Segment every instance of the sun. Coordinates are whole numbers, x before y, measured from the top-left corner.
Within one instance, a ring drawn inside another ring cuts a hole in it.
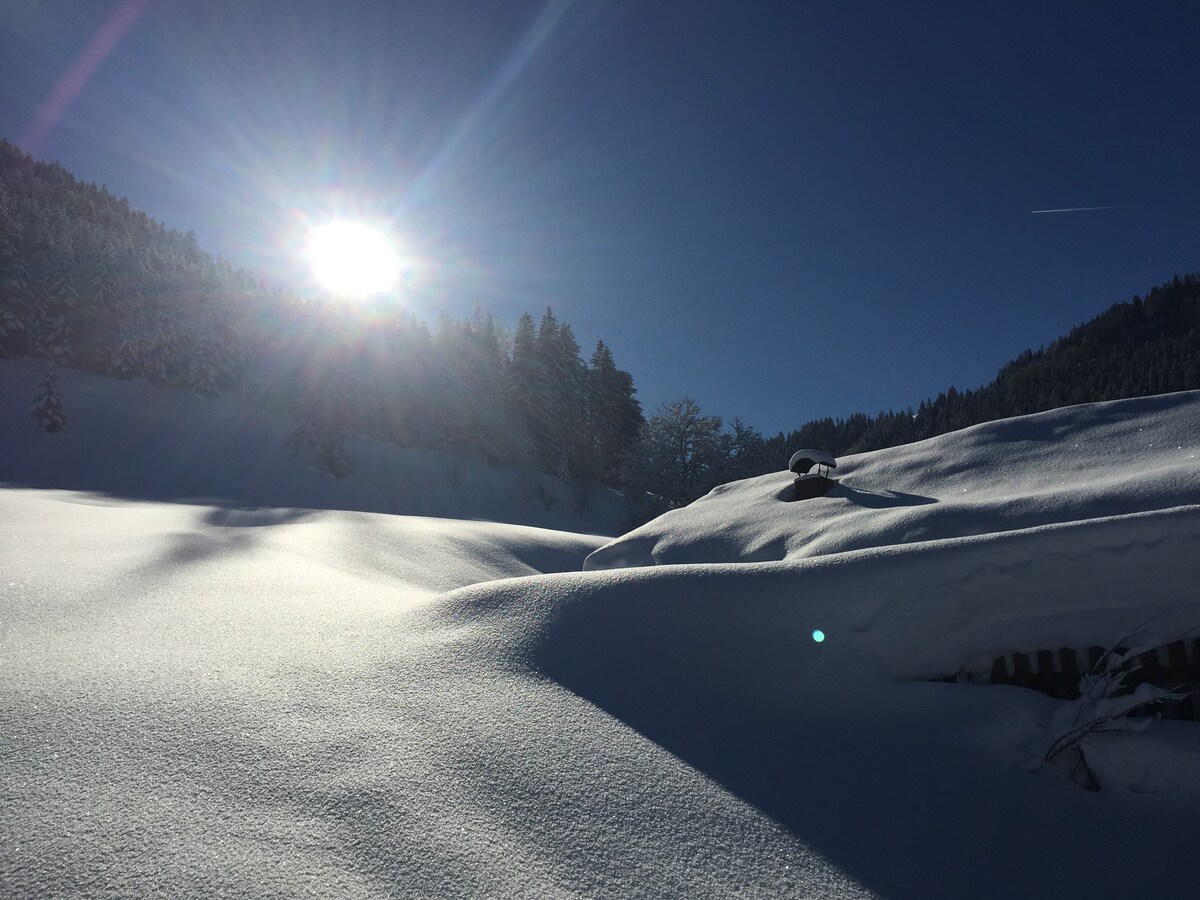
[[[352,221],[334,221],[312,227],[309,232],[306,253],[316,280],[325,288],[338,295],[363,298],[388,292],[395,286],[399,278],[401,267],[400,259],[388,236],[381,230],[365,223]]]

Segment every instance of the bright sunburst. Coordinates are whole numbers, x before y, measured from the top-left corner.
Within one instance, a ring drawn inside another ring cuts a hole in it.
[[[401,269],[399,256],[387,236],[377,228],[360,222],[336,221],[310,228],[306,252],[315,278],[325,288],[339,295],[358,297],[366,297],[387,292],[396,285]]]

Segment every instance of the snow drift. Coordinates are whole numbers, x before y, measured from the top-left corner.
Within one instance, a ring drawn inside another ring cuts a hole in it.
[[[528,527],[315,508],[338,501],[314,474],[291,470],[285,507],[250,507],[253,480],[235,440],[204,443],[208,484],[241,503],[154,503],[137,497],[124,433],[159,441],[149,475],[192,466],[187,443],[153,436],[197,434],[178,394],[127,400],[143,386],[93,381],[96,404],[120,418],[60,445],[29,426],[0,431],[0,458],[62,491],[0,488],[0,895],[18,897],[98,896],[897,897],[1127,896],[1150,888],[1171,897],[1191,891],[1200,818],[1200,726],[1158,721],[1142,735],[1106,735],[1087,749],[1105,790],[1096,795],[1025,766],[1062,704],[1026,689],[922,682],[1008,650],[1109,641],[1147,620],[1167,638],[1200,622],[1200,499],[1196,489],[1197,393],[1089,406],[986,425],[909,447],[839,460],[840,495],[786,504],[787,474],[729,485],[616,541]],[[481,469],[476,496],[502,506],[510,475]],[[106,493],[86,493],[47,460],[81,465]],[[428,501],[457,516],[481,508],[440,487]],[[208,435],[242,434],[253,423],[217,427],[208,405]],[[166,478],[173,499],[191,484]]]

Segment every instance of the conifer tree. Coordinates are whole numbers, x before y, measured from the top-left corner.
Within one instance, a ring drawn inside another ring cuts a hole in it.
[[[191,392],[212,398],[218,396],[222,386],[228,377],[232,367],[229,355],[231,350],[228,339],[222,334],[222,329],[213,316],[208,316],[201,319],[195,335],[187,373],[187,387]]]
[[[33,303],[29,323],[32,332],[34,352],[63,365],[70,361],[73,332],[72,325],[77,299],[76,273],[74,247],[67,233],[55,234],[44,228],[38,239],[37,262],[41,275],[40,285],[32,294]],[[55,217],[61,225],[61,217]]]
[[[177,374],[182,367],[182,323],[178,308],[177,297],[171,288],[167,288],[159,296],[150,313],[144,320],[144,326],[137,333],[141,341],[138,354],[141,362],[142,375],[153,384],[162,388],[177,385]]]
[[[58,385],[58,373],[56,364],[51,362],[39,384],[31,405],[30,415],[46,432],[55,433],[65,429],[67,421],[65,407]]]
[[[478,305],[466,326],[466,335],[469,351],[466,355],[469,365],[465,375],[472,416],[478,430],[472,437],[472,444],[494,465],[527,459],[528,449],[526,434],[519,420],[507,389],[508,363],[502,345],[502,335],[492,315]]]
[[[117,334],[116,342],[107,364],[107,368],[115,375],[125,377],[134,377],[143,371],[142,351],[143,341],[138,331],[133,326],[126,326]]]
[[[68,362],[67,336],[68,328],[64,316],[57,316],[49,326],[49,330],[43,337],[42,355],[48,359],[47,369],[32,399],[30,415],[48,432],[55,433],[65,429],[67,420],[65,406],[58,384],[58,369]]]
[[[539,439],[541,411],[539,407],[539,399],[544,381],[544,372],[538,355],[536,326],[531,315],[527,311],[520,316],[514,333],[512,355],[506,380],[507,392],[510,402],[528,437],[531,448],[535,448]]]
[[[330,368],[322,370],[316,369],[310,371],[302,392],[297,413],[297,423],[286,444],[290,456],[307,458],[321,469],[339,478],[346,477],[355,471],[357,464],[345,445],[345,436],[351,412],[350,390],[344,375]]]
[[[0,183],[0,355],[14,355],[20,346],[16,341],[19,332],[27,332],[30,314],[29,275],[20,251],[22,227],[10,210],[11,201]]]
[[[591,356],[588,374],[588,434],[592,437],[597,466],[596,478],[615,487],[619,483],[621,467],[644,422],[640,403],[635,399],[636,389],[629,373],[618,369],[610,349],[601,339]]]
[[[557,465],[560,480],[596,478],[597,463],[592,439],[585,429],[588,419],[588,375],[586,366],[580,357],[580,348],[570,325],[564,322],[559,327],[552,360],[549,361],[552,373],[551,392],[554,399],[553,443],[559,458]]]
[[[437,361],[435,378],[430,386],[430,414],[434,416],[445,447],[455,451],[469,445],[480,430],[475,403],[477,387],[475,375],[475,347],[466,328],[443,311],[439,317],[434,339],[434,345]]]
[[[76,351],[82,363],[105,372],[111,371],[108,363],[116,344],[120,320],[118,277],[119,267],[113,242],[93,235],[86,263],[82,268],[85,273],[76,321],[80,338]]]
[[[551,308],[547,307],[538,327],[535,349],[537,364],[533,395],[534,419],[534,447],[543,468],[557,474],[563,471],[563,459],[566,449],[562,444],[563,421],[565,414],[563,407],[561,383],[563,368],[560,356],[560,326]]]

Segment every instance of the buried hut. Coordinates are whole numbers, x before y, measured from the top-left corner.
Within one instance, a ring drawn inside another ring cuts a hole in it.
[[[808,449],[802,449],[793,454],[789,461],[789,469],[797,476],[794,483],[795,489],[794,500],[803,500],[825,495],[836,480],[829,477],[829,472],[836,467],[836,460],[832,455],[823,451]]]

